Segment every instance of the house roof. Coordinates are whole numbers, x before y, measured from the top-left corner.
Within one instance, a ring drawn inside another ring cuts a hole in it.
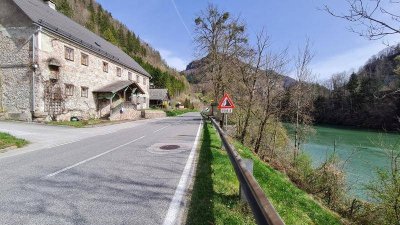
[[[115,93],[131,85],[135,87],[141,94],[145,94],[145,93],[141,87],[135,82],[127,80],[120,80],[104,86],[100,88],[93,91],[93,93]]]
[[[44,28],[49,31],[65,38],[104,57],[109,59],[109,60],[122,65],[139,73],[146,76],[151,77],[151,75],[146,71],[134,60],[120,49],[114,45],[99,36],[62,14],[52,9],[41,0],[12,0],[35,24]]]
[[[150,89],[149,92],[149,96],[150,100],[168,100],[169,98],[168,90],[166,89]]]

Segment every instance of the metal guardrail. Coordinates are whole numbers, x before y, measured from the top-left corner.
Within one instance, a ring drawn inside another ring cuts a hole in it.
[[[264,193],[260,186],[251,173],[247,170],[242,158],[241,158],[239,154],[229,142],[226,134],[217,123],[214,118],[210,117],[211,121],[218,132],[232,164],[234,168],[237,177],[240,183],[242,189],[246,197],[248,203],[253,213],[255,219],[258,224],[263,225],[283,225],[285,224],[281,218],[267,198]]]

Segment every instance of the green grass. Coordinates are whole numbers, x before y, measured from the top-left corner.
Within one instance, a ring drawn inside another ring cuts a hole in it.
[[[221,142],[216,132],[210,124],[205,124],[202,137],[202,142],[193,190],[187,218],[187,224],[201,225],[220,224],[256,224],[249,209],[239,198],[239,184],[232,166],[225,151],[221,150]]]
[[[243,158],[251,158],[254,162],[254,176],[281,217],[287,225],[320,224],[327,224],[331,225],[338,224],[342,224],[340,217],[328,209],[322,206],[308,194],[295,186],[284,174],[275,170],[265,163],[252,153],[252,151],[235,141],[235,148]]]
[[[170,110],[166,111],[166,113],[168,117],[172,117],[184,114],[190,112],[198,112],[198,110],[190,109],[172,109],[174,110]]]
[[[214,128],[208,122],[204,127],[202,141],[194,186],[188,214],[187,224],[255,224],[252,214],[248,207],[241,202],[238,194],[239,184],[226,152],[220,148],[221,142]],[[251,158],[254,162],[254,175],[258,182],[277,211],[287,225],[304,225],[315,224],[328,225],[342,224],[340,217],[320,204],[309,195],[295,186],[284,174],[275,170],[255,156],[250,149],[243,146],[239,143],[235,141],[235,148],[243,158]]]
[[[88,126],[97,125],[102,124],[113,123],[112,121],[102,120],[96,119],[92,119],[94,120],[89,120],[71,121],[51,121],[46,124],[54,125],[65,126],[69,126],[78,128],[82,128]]]
[[[21,139],[15,137],[7,133],[4,133],[0,132],[0,149],[4,149],[10,147],[16,146],[16,147],[20,148],[24,146],[29,143],[28,141]]]

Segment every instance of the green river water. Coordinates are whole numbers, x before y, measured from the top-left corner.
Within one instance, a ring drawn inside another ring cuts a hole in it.
[[[346,173],[347,182],[350,188],[350,195],[356,196],[367,200],[367,196],[363,188],[365,184],[376,178],[376,172],[377,168],[389,168],[390,164],[390,160],[387,153],[381,146],[382,143],[391,145],[400,144],[400,134],[380,132],[329,126],[314,126],[315,134],[311,135],[302,147],[303,150],[310,155],[313,161],[313,165],[317,166],[326,159],[327,155],[331,154],[334,150],[334,142],[336,139],[336,152],[342,161],[348,160],[345,164],[344,169]]]

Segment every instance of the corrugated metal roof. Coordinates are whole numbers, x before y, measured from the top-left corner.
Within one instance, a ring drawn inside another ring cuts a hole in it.
[[[149,92],[149,99],[152,100],[167,100],[169,99],[168,90],[166,89],[150,89]]]
[[[120,49],[74,21],[60,13],[52,9],[41,0],[13,0],[24,13],[36,24],[43,27],[51,32],[61,36],[81,46],[89,49],[117,63],[125,66],[145,76],[152,77],[138,63]]]
[[[102,87],[93,91],[93,93],[115,93],[129,86],[134,84],[135,88],[142,94],[146,94],[145,93],[137,83],[132,81],[120,80],[122,81],[117,81]]]

